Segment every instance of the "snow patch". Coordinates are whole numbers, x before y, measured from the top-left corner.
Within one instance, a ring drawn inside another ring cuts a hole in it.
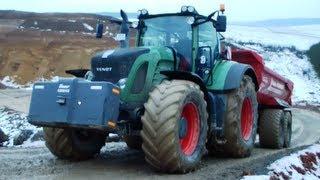
[[[0,107],[0,127],[3,132],[7,135],[9,136],[9,140],[3,143],[3,146],[7,146],[9,147],[14,146],[14,138],[18,136],[23,130],[30,130],[32,131],[32,135],[21,145],[24,146],[31,146],[40,143],[31,142],[30,138],[37,132],[42,130],[42,128],[39,128],[28,123],[26,114],[14,111],[4,107]]]
[[[59,77],[57,76],[52,76],[52,77],[48,79],[41,77],[37,79],[34,81],[28,83],[24,85],[18,84],[15,80],[16,77],[5,76],[1,81],[0,79],[0,83],[4,85],[8,88],[19,89],[32,90],[34,82],[46,82],[48,81],[53,82],[57,82],[59,81]]]
[[[243,178],[244,180],[267,179],[320,179],[320,144],[316,144],[306,149],[282,158],[276,161],[266,168],[269,170],[268,175],[256,176],[246,176]]]
[[[106,143],[106,145],[102,147],[101,151],[104,152],[115,152],[124,151],[128,149],[128,148],[125,142],[109,142],[111,143]]]
[[[32,83],[28,83],[24,85],[21,85],[15,82],[14,77],[6,76],[1,80],[0,79],[0,83],[4,85],[8,88],[20,89],[24,89],[28,90],[32,89],[33,84]]]
[[[45,141],[33,141],[33,142],[29,139],[22,144],[22,145],[16,147],[19,147],[28,148],[33,147],[31,148],[40,147],[45,147]]]
[[[88,24],[87,23],[83,23],[83,25],[87,30],[92,31],[94,30],[94,28]]]

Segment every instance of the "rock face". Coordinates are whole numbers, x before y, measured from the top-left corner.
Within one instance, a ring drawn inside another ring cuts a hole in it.
[[[8,134],[7,136],[1,129],[0,127],[0,145],[1,147],[3,143],[9,140]]]
[[[14,138],[13,141],[13,145],[19,145],[23,144],[23,142],[30,138],[30,137],[33,133],[33,131],[31,130],[21,130],[21,133]]]

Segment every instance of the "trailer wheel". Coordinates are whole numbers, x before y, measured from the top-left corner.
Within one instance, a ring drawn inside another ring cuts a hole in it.
[[[266,109],[261,112],[260,118],[259,137],[261,147],[270,148],[275,148],[279,149],[284,147],[285,137],[285,115],[283,111],[284,110],[276,109]]]
[[[142,140],[141,136],[134,135],[136,136],[124,136],[123,139],[126,143],[129,148],[134,149],[140,150],[142,145]]]
[[[227,106],[224,123],[225,131],[225,144],[220,145],[213,137],[208,144],[210,154],[217,154],[226,153],[234,157],[246,157],[250,155],[252,150],[254,146],[257,130],[258,106],[256,93],[254,84],[251,77],[245,75],[243,79],[239,88],[227,94]]]
[[[61,159],[79,160],[83,160],[88,159],[92,157],[96,154],[100,152],[101,147],[105,144],[106,134],[88,130],[69,129],[51,128],[44,128],[44,136],[46,143],[46,145],[51,152],[56,156]]]
[[[290,112],[285,112],[284,123],[284,128],[285,126],[284,133],[284,147],[286,148],[290,147],[291,142],[292,130],[292,116]]]
[[[145,154],[146,161],[157,169],[161,171],[172,173],[174,172],[185,173],[195,169],[199,163],[204,153],[206,152],[205,147],[207,132],[207,121],[208,115],[206,109],[206,103],[204,99],[204,95],[199,86],[193,82],[180,80],[174,80],[170,81],[165,81],[159,85],[149,94],[149,98],[145,105],[145,112],[142,118],[143,127],[141,134],[143,141],[142,148]]]

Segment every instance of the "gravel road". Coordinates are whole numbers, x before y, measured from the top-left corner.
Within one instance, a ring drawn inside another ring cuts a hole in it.
[[[98,156],[91,160],[82,162],[72,162],[56,159],[45,147],[23,148],[18,147],[6,148],[0,148],[0,179],[101,179],[196,179],[240,179],[243,173],[264,173],[266,167],[269,163],[302,147],[319,141],[320,137],[320,114],[315,112],[303,109],[293,109],[293,139],[291,149],[275,150],[265,149],[259,148],[259,145],[255,148],[251,157],[242,159],[236,159],[225,157],[214,157],[208,156],[204,158],[198,170],[184,175],[169,175],[156,172],[144,161],[144,157],[142,152],[133,150],[129,150],[123,142],[113,143],[106,145]],[[12,90],[0,90],[0,106],[7,106],[12,109],[23,112],[27,112],[30,95],[30,91]]]

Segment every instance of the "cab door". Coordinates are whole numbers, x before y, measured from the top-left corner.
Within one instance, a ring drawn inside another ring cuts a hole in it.
[[[215,59],[217,59],[219,55],[218,43],[218,39],[217,32],[213,25],[214,24],[210,21],[198,25],[198,34],[197,43],[198,47],[195,63],[196,68],[195,69],[196,73],[205,81],[203,82],[208,82],[211,73],[215,62]]]

